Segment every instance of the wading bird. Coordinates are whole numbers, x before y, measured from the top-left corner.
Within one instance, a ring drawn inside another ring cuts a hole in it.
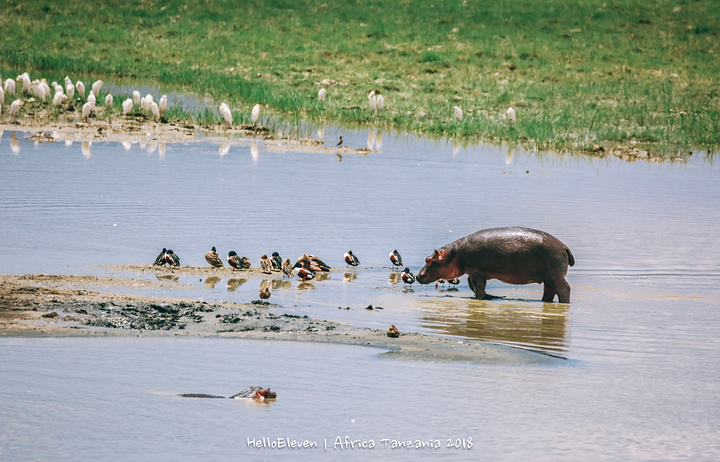
[[[205,254],[205,258],[206,260],[211,266],[216,267],[222,267],[224,266],[221,259],[220,259],[218,255],[215,247],[212,247],[211,251]]]
[[[352,250],[349,250],[348,252],[344,254],[344,259],[347,265],[352,266],[358,266],[360,262],[358,258],[353,254]]]
[[[17,99],[11,103],[10,110],[11,117],[15,120],[16,120],[19,114],[20,109],[24,104],[21,100]]]
[[[93,110],[96,104],[96,98],[95,94],[91,92],[88,96],[87,99],[87,103],[91,104]]]
[[[156,258],[153,264],[153,266],[157,266],[156,265],[160,266],[164,264],[164,261],[167,250],[166,248],[163,248],[159,255]]]
[[[379,94],[376,97],[377,106],[377,110],[381,112],[384,108],[384,99],[383,95]]]
[[[511,107],[507,109],[506,113],[509,123],[514,124],[516,120],[516,115],[515,110]]]
[[[135,106],[140,106],[141,100],[141,95],[139,91],[138,90],[134,90],[133,93],[133,102]]]
[[[340,147],[343,143],[343,139],[342,136],[340,136],[337,145],[336,143],[336,147]]]
[[[323,103],[325,101],[326,95],[326,90],[323,88],[321,88],[318,93],[318,99],[320,103]]]
[[[454,118],[460,121],[462,121],[463,117],[463,113],[461,108],[458,106],[454,106]]]
[[[128,98],[122,103],[123,113],[125,115],[129,114],[132,110],[133,106],[133,102],[132,100]]]
[[[158,104],[160,114],[164,114],[167,109],[167,97],[166,95],[162,95]]]
[[[257,121],[259,117],[260,108],[263,107],[259,104],[257,104],[252,108],[251,119],[251,120],[254,125]]]
[[[78,95],[80,95],[80,97],[85,98],[85,87],[82,81],[77,81],[75,85],[75,89],[77,90]]]
[[[16,91],[15,81],[9,78],[5,81],[4,87],[5,93],[9,95],[15,95],[15,91]]]
[[[282,263],[282,270],[284,275],[290,277],[292,276],[293,267],[290,259],[286,258]]]
[[[83,105],[82,110],[82,120],[87,121],[92,111],[93,105],[89,102],[88,102]]]
[[[259,293],[259,296],[261,301],[265,301],[270,298],[271,294],[270,288],[268,287],[264,287],[266,288],[261,289]]]
[[[66,96],[63,92],[59,91],[60,92],[56,92],[54,96],[52,101],[53,105],[58,106],[59,106],[65,101],[66,97]]]
[[[369,108],[371,111],[375,111],[377,107],[377,102],[374,89],[369,93],[368,98],[368,102]]]
[[[150,109],[153,115],[154,120],[157,121],[160,119],[160,114],[158,105],[157,105],[154,101],[150,103]]]
[[[107,110],[110,110],[112,108],[113,102],[113,96],[110,94],[108,94],[105,99],[105,106]]]
[[[0,104],[4,104],[5,96],[5,92],[3,88],[1,86],[0,89]]]
[[[272,263],[269,257],[265,254],[263,254],[260,261],[262,272],[265,273],[270,274],[272,271]]]
[[[97,80],[92,84],[91,91],[96,97],[99,96],[100,91],[102,86],[103,86],[103,81],[101,80]]]
[[[273,271],[281,271],[282,267],[282,260],[278,252],[273,252],[271,258],[272,267]]]
[[[241,258],[239,257],[235,251],[230,251],[228,254],[227,260],[229,265],[235,270],[243,269],[242,262]]]
[[[416,280],[414,275],[410,272],[409,268],[406,267],[403,272],[401,278],[402,276],[403,283],[412,285],[415,281]]]
[[[393,250],[389,255],[390,260],[393,266],[393,270],[395,267],[399,267],[403,266],[403,264],[401,256],[397,250]]]
[[[222,102],[220,106],[219,111],[222,116],[228,125],[232,125],[233,120],[232,115],[232,114],[228,105],[224,102]]]
[[[74,85],[71,82],[66,84],[65,88],[67,97],[67,100],[71,103],[73,102],[75,89]]]

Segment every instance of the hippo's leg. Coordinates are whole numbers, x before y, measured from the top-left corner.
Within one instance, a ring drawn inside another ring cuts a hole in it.
[[[476,275],[468,275],[468,284],[471,289],[474,293],[476,299],[484,299],[487,295],[485,291],[486,283],[487,281],[484,277]]]
[[[564,278],[561,279],[553,282],[548,281],[544,282],[544,289],[542,301],[550,303],[554,301],[555,294],[557,294],[559,303],[570,303],[570,286]]]

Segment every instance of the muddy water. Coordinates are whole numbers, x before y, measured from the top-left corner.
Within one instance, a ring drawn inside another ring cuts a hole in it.
[[[0,458],[134,457],[191,459],[200,454],[228,460],[246,456],[313,460],[333,452],[322,449],[326,438],[332,448],[337,435],[376,442],[371,457],[414,460],[420,456],[471,460],[718,459],[720,323],[720,169],[717,158],[696,154],[685,164],[660,164],[531,153],[509,148],[461,147],[384,134],[379,151],[364,157],[266,152],[262,142],[233,146],[224,155],[212,144],[167,145],[164,152],[94,142],[88,154],[78,143],[37,145],[5,131],[0,141],[0,273],[104,273],[97,265],[151,262],[162,247],[173,248],[184,264],[201,265],[210,246],[248,256],[256,266],[261,254],[275,251],[292,259],[308,251],[341,268],[343,253],[352,248],[362,266],[332,273],[326,281],[275,283],[271,299],[277,311],[323,317],[384,330],[391,323],[405,330],[492,341],[550,352],[568,358],[566,366],[549,368],[488,368],[428,363],[394,362],[375,358],[375,351],[356,347],[206,340],[3,339],[0,435],[11,445],[2,445]],[[539,285],[516,287],[490,281],[488,292],[502,299],[473,301],[464,279],[458,288],[403,285],[389,267],[388,253],[396,247],[415,273],[432,249],[486,226],[534,226],[556,235],[572,249],[577,262],[567,277],[573,289],[571,306],[541,303]],[[178,279],[197,288],[172,292],[177,295],[240,301],[256,300],[260,279]],[[275,387],[281,399],[265,407],[233,402],[179,401],[175,393],[201,392],[228,395],[253,384]],[[322,447],[295,451],[249,448],[246,439],[264,437],[315,441]],[[442,449],[384,449],[382,439],[442,440]],[[325,129],[322,138],[333,144],[341,133],[346,144],[363,148],[373,135]],[[472,437],[472,449],[447,449],[447,442]],[[342,456],[364,460],[369,451],[349,448]]]

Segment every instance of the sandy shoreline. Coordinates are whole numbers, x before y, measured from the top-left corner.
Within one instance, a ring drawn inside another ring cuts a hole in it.
[[[179,288],[178,283],[163,279],[151,280],[116,274],[130,272],[153,271],[149,265],[124,265],[114,268],[112,276],[49,275],[43,274],[0,275],[0,337],[216,337],[257,340],[318,342],[368,346],[384,349],[380,356],[406,360],[471,363],[493,365],[537,365],[560,364],[563,360],[546,354],[495,344],[430,336],[416,333],[404,333],[398,338],[387,337],[385,331],[356,328],[345,323],[275,312],[272,304],[209,302],[198,299],[147,296],[113,292],[114,288],[161,289]],[[209,272],[218,273],[210,267],[181,267],[174,269],[161,269],[169,274],[201,276]],[[259,269],[242,272],[248,277],[263,277]]]

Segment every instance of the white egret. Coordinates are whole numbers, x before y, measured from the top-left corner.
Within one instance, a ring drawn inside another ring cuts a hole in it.
[[[92,85],[92,93],[96,95],[96,97],[99,96],[100,91],[102,86],[103,86],[103,81],[101,80],[96,80]]]
[[[150,109],[153,115],[154,120],[157,121],[160,119],[160,114],[158,105],[154,101],[150,103]]]
[[[82,98],[85,98],[85,87],[82,81],[77,81],[75,85],[77,92]]]
[[[16,119],[19,114],[20,109],[23,105],[24,103],[20,100],[18,99],[12,102],[10,108],[10,113],[13,119]]]
[[[129,114],[132,110],[133,106],[133,102],[132,100],[128,98],[122,104],[123,110],[123,114],[125,115]]]
[[[251,119],[251,120],[254,125],[257,121],[259,117],[260,109],[263,105],[257,104],[252,108]]]
[[[148,103],[145,97],[142,97],[140,100],[140,108],[143,113],[146,113],[148,109]]]
[[[26,72],[19,76],[18,75],[18,80],[22,83],[24,92],[29,93],[31,92],[31,81],[27,72]]]
[[[66,97],[66,95],[60,91],[59,91],[55,93],[55,94],[52,101],[53,105],[58,106],[59,106],[65,101]]]
[[[44,100],[46,95],[45,94],[45,88],[42,86],[36,83],[35,83],[31,85],[32,94],[33,93],[35,97],[39,100]]]
[[[374,89],[369,93],[368,98],[369,109],[372,111],[375,111],[377,106],[377,102]]]
[[[5,92],[9,95],[14,95],[16,86],[15,85],[15,81],[9,78],[5,81],[4,88]]]
[[[507,109],[506,113],[508,121],[512,124],[513,123],[515,123],[516,119],[516,115],[515,110],[511,107]]]
[[[222,102],[220,106],[219,111],[222,116],[226,122],[230,125],[232,125],[233,121],[232,114],[230,109],[228,105],[224,102]]]
[[[167,109],[167,97],[166,95],[162,95],[162,97],[160,98],[158,106],[161,114],[164,114]]]
[[[460,107],[456,105],[455,107],[454,105],[454,118],[460,121],[462,121],[463,117],[463,113],[461,108]]]
[[[88,102],[83,105],[82,110],[82,120],[87,121],[93,108],[93,105]]]
[[[66,89],[67,99],[72,102],[73,101],[75,88],[73,84],[71,83],[67,83],[65,89]]]
[[[64,87],[60,86],[57,82],[52,82],[51,86],[53,91],[53,93],[62,92],[64,93]]]
[[[318,93],[318,99],[320,103],[324,102],[326,97],[326,90],[325,88],[321,88]]]
[[[94,108],[96,104],[96,98],[95,94],[91,92],[88,96],[87,98],[87,102],[91,104],[92,108]]]
[[[380,93],[376,98],[377,106],[377,110],[381,111],[382,110],[384,109],[384,98]]]
[[[38,84],[44,89],[45,98],[47,98],[52,94],[49,86],[44,79]]]
[[[110,94],[108,94],[105,99],[105,106],[107,110],[110,110],[112,108],[113,102],[113,96]]]
[[[133,102],[135,106],[139,106],[141,102],[141,95],[139,91],[138,90],[134,90],[133,93]]]
[[[0,104],[4,104],[5,94],[5,93],[2,87],[0,87]]]
[[[145,95],[146,103],[148,106],[149,108],[150,103],[154,102],[154,99],[152,95],[150,94]]]
[[[68,85],[72,84],[72,82],[71,80],[67,75],[64,79],[65,87],[69,86]]]

